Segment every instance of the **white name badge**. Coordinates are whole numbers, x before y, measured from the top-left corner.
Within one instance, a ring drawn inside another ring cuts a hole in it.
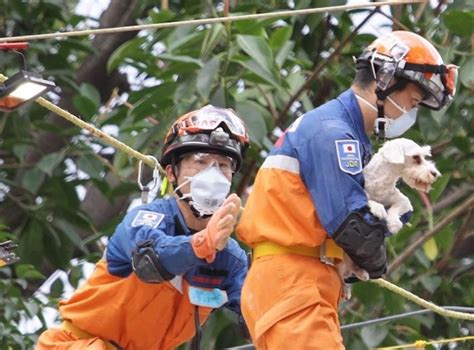
[[[189,291],[188,293],[191,304],[199,306],[207,307],[216,309],[228,302],[228,297],[226,291],[221,290],[217,288],[211,290],[207,290],[203,289],[197,287],[189,286]]]

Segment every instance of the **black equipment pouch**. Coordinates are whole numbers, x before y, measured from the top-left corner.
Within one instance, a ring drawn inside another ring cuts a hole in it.
[[[344,250],[358,266],[364,269],[368,272],[371,279],[380,278],[386,272],[387,258],[385,244],[385,232],[387,232],[386,226],[379,221],[373,224],[367,223],[364,218],[362,212],[354,212],[349,215],[339,227],[332,237],[337,244],[344,249]],[[353,282],[356,280],[349,279],[345,282]]]
[[[154,250],[153,247],[154,239],[148,239],[137,244],[137,246],[132,253],[132,266],[134,271],[140,280],[147,283],[161,283],[170,280],[176,276],[166,270],[161,263],[159,257]]]

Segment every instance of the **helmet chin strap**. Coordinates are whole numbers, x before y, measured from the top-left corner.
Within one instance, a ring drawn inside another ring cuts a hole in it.
[[[375,121],[374,131],[378,139],[385,140],[386,138],[385,132],[385,128],[387,123],[387,119],[385,116],[384,108],[385,100],[390,94],[398,90],[402,89],[405,84],[402,80],[397,80],[394,84],[384,90],[382,90],[378,85],[376,88],[375,93],[377,97],[376,103],[377,107],[377,117]]]

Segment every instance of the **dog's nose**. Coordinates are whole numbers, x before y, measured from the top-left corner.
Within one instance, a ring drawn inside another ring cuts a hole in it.
[[[438,178],[438,173],[433,171],[431,171],[431,175],[436,178],[437,176]]]

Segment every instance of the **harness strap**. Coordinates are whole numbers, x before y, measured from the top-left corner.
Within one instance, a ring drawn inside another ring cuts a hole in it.
[[[70,321],[64,320],[60,327],[65,330],[68,331],[80,339],[83,339],[96,338],[97,336],[91,334],[73,325]],[[120,350],[110,342],[106,340],[102,339],[102,340],[106,345],[106,349],[109,350]]]
[[[260,257],[270,255],[294,254],[317,258],[318,258],[324,263],[333,265],[338,260],[343,260],[343,250],[331,239],[327,239],[322,245],[317,247],[297,246],[283,246],[270,241],[258,242],[252,250],[253,260],[255,260]]]

